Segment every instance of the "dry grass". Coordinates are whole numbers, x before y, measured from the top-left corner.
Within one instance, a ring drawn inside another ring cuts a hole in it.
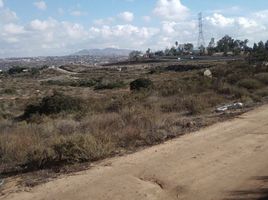
[[[25,76],[3,77],[3,85],[0,102],[0,171],[11,169],[40,169],[58,165],[77,163],[99,160],[113,155],[122,150],[136,149],[137,147],[156,144],[168,139],[210,123],[211,118],[207,119],[202,117],[212,112],[216,106],[235,101],[250,102],[260,101],[268,95],[266,77],[268,69],[263,67],[257,69],[242,63],[231,63],[227,65],[219,65],[212,67],[213,78],[203,77],[203,70],[197,70],[185,72],[171,72],[165,70],[166,64],[156,73],[150,73],[150,69],[137,70],[133,68],[121,73],[114,70],[102,71],[98,69],[94,70],[85,70],[74,77],[78,82],[84,84],[72,86],[61,84],[65,80],[70,79],[69,75],[55,74],[42,71],[37,77]],[[66,105],[60,101],[61,108],[55,112],[38,112],[34,115],[29,115],[26,121],[16,121],[15,118],[23,114],[28,105],[41,105],[45,97],[51,97],[55,91],[61,91],[66,99],[71,98],[70,104],[77,104],[74,102],[83,102],[83,106],[65,112]],[[114,76],[114,81],[129,84],[136,79],[141,78],[152,81],[152,86],[149,90],[131,91],[127,88],[122,89],[106,88],[100,91],[93,88],[90,83],[79,82],[79,80],[100,80],[105,83],[110,81]],[[56,85],[42,84],[43,80],[58,80],[59,76],[61,81],[56,81]],[[16,93],[10,94],[9,88],[14,89]],[[11,100],[12,96],[16,98]]]

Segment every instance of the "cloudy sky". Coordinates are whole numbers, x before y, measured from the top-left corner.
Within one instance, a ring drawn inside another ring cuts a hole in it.
[[[197,17],[198,12],[203,12],[204,32],[207,44],[211,37],[219,38],[226,34],[239,39],[249,38],[251,44],[256,41],[268,39],[268,0],[205,0],[0,0],[0,57],[32,56],[49,55],[65,55],[81,49],[113,47],[119,48],[138,49],[143,50],[149,47],[156,50],[171,46],[176,40],[180,43],[188,42],[197,43],[198,32]]]

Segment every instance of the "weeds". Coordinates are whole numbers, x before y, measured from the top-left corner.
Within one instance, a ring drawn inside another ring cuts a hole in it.
[[[23,92],[28,92],[29,99],[20,99],[14,102],[9,100],[0,105],[0,171],[7,168],[40,169],[67,164],[95,161],[113,155],[118,151],[132,149],[141,146],[157,144],[167,139],[175,137],[190,130],[194,130],[203,125],[203,121],[212,119],[203,119],[202,114],[210,113],[218,105],[232,101],[241,101],[247,103],[257,102],[268,96],[267,86],[267,68],[261,66],[253,67],[243,63],[229,63],[228,65],[211,67],[213,78],[203,77],[203,66],[189,66],[195,70],[191,71],[184,66],[157,67],[149,72],[141,73],[137,71],[116,72],[110,71],[91,71],[81,75],[80,79],[63,80],[43,82],[42,84],[36,84],[36,79],[29,84],[30,78],[25,81],[22,76],[11,76],[17,81],[16,85],[11,81],[3,81],[4,86],[0,94],[10,94],[23,96]],[[20,121],[13,121],[13,117],[24,114]],[[53,92],[52,85],[56,85],[61,92]],[[129,82],[131,91],[118,89],[126,87]],[[15,87],[17,93],[8,90]],[[40,93],[34,94],[37,89]],[[197,117],[199,121],[194,121]]]

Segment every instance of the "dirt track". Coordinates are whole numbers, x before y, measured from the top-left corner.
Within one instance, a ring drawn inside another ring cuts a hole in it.
[[[236,119],[222,123],[216,124],[198,132],[186,135],[182,137],[128,156],[110,159],[102,162],[91,169],[72,176],[65,177],[34,188],[31,192],[24,192],[9,195],[0,199],[15,200],[111,200],[140,200],[145,199],[152,200],[187,199],[196,200],[241,199],[256,199],[261,200],[268,199],[268,107],[267,105],[243,115]]]

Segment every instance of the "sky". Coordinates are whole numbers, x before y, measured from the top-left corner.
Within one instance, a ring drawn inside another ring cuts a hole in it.
[[[265,41],[268,40],[268,0],[205,0],[0,0],[0,57],[52,56],[59,55],[67,55],[83,49],[100,48],[107,48],[107,47],[145,50],[150,47],[153,50],[165,49],[174,45],[175,41],[182,43],[190,42],[196,45],[198,36],[198,23],[197,16],[200,11],[203,15],[204,37],[207,45],[213,36],[216,40],[227,34],[238,39],[249,39],[250,45],[261,40]]]

